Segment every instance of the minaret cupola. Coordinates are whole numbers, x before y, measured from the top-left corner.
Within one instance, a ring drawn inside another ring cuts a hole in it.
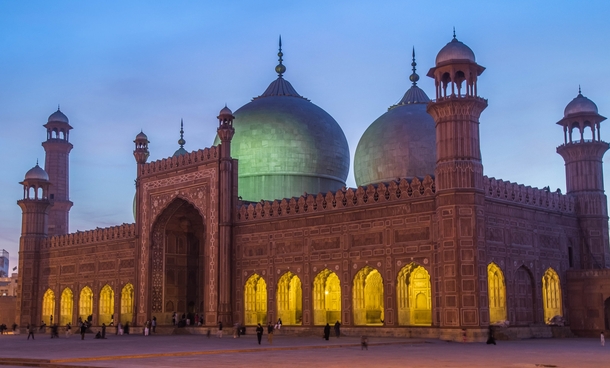
[[[148,144],[150,143],[147,138],[146,133],[145,135],[142,130],[140,133],[138,133],[134,141],[135,147],[133,154],[138,164],[144,164],[149,156]]]

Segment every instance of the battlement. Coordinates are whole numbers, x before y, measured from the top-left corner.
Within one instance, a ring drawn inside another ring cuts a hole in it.
[[[373,184],[356,188],[341,189],[334,193],[330,192],[325,194],[319,193],[317,195],[305,194],[303,196],[271,201],[263,201],[256,203],[243,204],[237,208],[237,222],[243,222],[298,215],[309,213],[317,213],[373,204],[414,198],[434,196],[435,190],[435,185],[433,177],[427,176],[422,180],[415,178],[410,182],[405,179],[384,183]]]
[[[136,232],[136,227],[134,223],[130,224],[125,224],[104,228],[99,228],[82,232],[78,231],[74,233],[64,235],[54,236],[46,239],[42,245],[42,249],[46,249],[60,247],[76,245],[82,245],[105,241],[135,238]]]
[[[567,213],[575,213],[575,203],[574,198],[557,192],[552,192],[545,189],[534,188],[520,184],[510,182],[484,176],[484,191],[486,197],[506,201]]]
[[[176,169],[176,168],[216,161],[219,157],[219,150],[218,146],[213,146],[211,147],[202,149],[182,155],[162,159],[141,165],[139,172],[139,176],[162,173],[162,172]]]

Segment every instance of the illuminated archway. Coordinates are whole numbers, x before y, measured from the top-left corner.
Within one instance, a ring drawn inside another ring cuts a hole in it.
[[[353,301],[354,325],[383,325],[384,319],[384,297],[383,280],[381,275],[376,269],[366,266],[358,272],[354,278],[352,291]]]
[[[302,324],[302,288],[300,278],[291,272],[287,272],[278,280],[276,299],[277,297],[277,309],[278,317],[282,319],[283,324],[288,325],[298,325]]]
[[[493,262],[489,264],[487,269],[488,273],[488,294],[489,302],[490,324],[492,324],[507,320],[506,295],[506,289],[504,276],[502,270]]]
[[[327,269],[323,269],[314,279],[313,299],[314,315],[314,325],[324,325],[328,323],[332,325],[337,321],[341,322],[341,290],[340,281],[337,275],[333,272]]]
[[[132,284],[128,283],[123,288],[121,292],[121,310],[120,319],[121,323],[125,324],[127,322],[133,322],[133,309],[134,289]]]
[[[73,296],[73,291],[69,288],[65,288],[62,293],[61,297],[60,306],[60,318],[59,325],[65,325],[68,323],[72,323],[73,311],[73,303],[74,305]]]
[[[423,267],[414,263],[412,263],[403,267],[398,275],[397,286],[398,320],[399,325],[431,326],[432,322],[431,293],[430,277],[428,271]]]
[[[245,313],[245,325],[255,325],[258,323],[265,325],[267,324],[267,288],[265,280],[257,274],[253,274],[246,282],[244,291]]]
[[[100,293],[98,320],[98,324],[100,325],[103,323],[109,325],[113,318],[114,312],[114,292],[109,285],[105,285],[102,289]]]
[[[544,319],[546,323],[549,323],[554,316],[562,316],[561,291],[561,287],[558,274],[552,268],[546,269],[546,271],[542,279]]]
[[[79,302],[79,316],[82,321],[86,321],[89,316],[93,314],[93,293],[91,289],[87,285],[80,291]]]
[[[42,309],[42,319],[47,325],[51,325],[54,319],[55,307],[55,294],[51,289],[47,289],[43,296]]]

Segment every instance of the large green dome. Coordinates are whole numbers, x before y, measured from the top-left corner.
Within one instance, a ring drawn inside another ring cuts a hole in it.
[[[311,193],[334,191],[344,186],[349,171],[349,148],[344,133],[336,121],[325,111],[297,93],[290,83],[280,75],[267,89],[263,94],[235,111],[234,129],[235,133],[231,145],[231,155],[238,160],[238,192],[242,199],[249,201],[269,200],[301,196],[304,192]],[[214,145],[221,141],[217,136]]]
[[[436,147],[435,124],[434,120],[426,111],[427,104],[430,100],[423,90],[417,87],[416,83],[419,78],[415,72],[415,63],[413,59],[413,73],[410,78],[414,85],[405,94],[399,103],[393,106],[370,125],[361,138],[356,149],[354,160],[354,173],[356,182],[358,186],[390,181],[402,178],[424,177],[428,175],[434,175],[436,160]]]

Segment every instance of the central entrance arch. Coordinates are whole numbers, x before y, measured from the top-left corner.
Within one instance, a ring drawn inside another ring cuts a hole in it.
[[[167,207],[156,220],[152,232],[152,241],[151,262],[153,266],[152,273],[152,314],[156,316],[159,324],[172,324],[172,314],[176,313],[179,322],[183,317],[193,322],[195,314],[203,313],[204,292],[205,227],[203,218],[197,209],[190,203],[180,198],[176,198]]]

